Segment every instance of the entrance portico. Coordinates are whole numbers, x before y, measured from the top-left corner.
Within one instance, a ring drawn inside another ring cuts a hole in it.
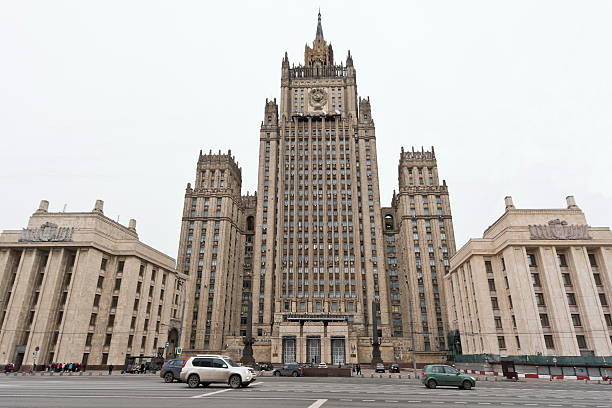
[[[326,315],[288,315],[285,321],[277,323],[272,341],[272,363],[283,363],[296,362],[304,364],[310,363],[315,364],[324,363],[334,365],[343,365],[357,361],[348,350],[355,349],[357,342],[357,338],[351,339],[349,335],[349,324],[342,316]]]

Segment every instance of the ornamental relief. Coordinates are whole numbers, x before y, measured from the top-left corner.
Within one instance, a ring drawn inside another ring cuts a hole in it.
[[[323,89],[319,88],[315,88],[310,91],[309,96],[309,102],[312,107],[316,110],[321,110],[323,106],[327,103],[327,92]]]
[[[588,225],[568,225],[567,222],[559,219],[548,221],[548,225],[529,225],[530,239],[549,240],[588,240],[592,239],[588,231]]]
[[[73,227],[59,227],[55,223],[46,222],[38,228],[33,228],[23,229],[21,235],[19,242],[67,242],[72,241]]]

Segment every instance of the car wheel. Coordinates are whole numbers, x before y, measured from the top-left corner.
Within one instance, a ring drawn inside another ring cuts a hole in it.
[[[164,380],[166,383],[170,383],[173,382],[174,378],[172,372],[167,372],[164,376]]]
[[[462,382],[462,388],[465,390],[470,390],[472,386],[470,381],[466,380]]]
[[[293,378],[294,377],[298,377],[298,373],[299,372],[295,371],[293,372],[292,373]]]
[[[203,382],[205,383],[201,383],[202,387],[206,387],[210,386],[211,383],[209,382]]]
[[[275,376],[277,377],[281,375],[279,371],[275,371],[274,373],[274,377]]]
[[[437,385],[437,382],[435,380],[431,379],[429,380],[428,380],[426,384],[427,388],[431,389],[435,389]]]
[[[240,387],[242,382],[241,383],[241,379],[239,375],[232,375],[229,379],[229,384],[231,388],[236,389]]]
[[[198,387],[200,383],[200,379],[198,375],[196,374],[192,374],[190,375],[189,375],[187,383],[188,383],[189,388],[196,388]]]

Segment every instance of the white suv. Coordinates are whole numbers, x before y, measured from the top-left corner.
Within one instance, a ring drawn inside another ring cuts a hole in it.
[[[195,388],[202,384],[205,388],[212,383],[227,383],[233,388],[246,387],[256,379],[256,373],[252,368],[241,366],[227,356],[215,355],[196,355],[186,360],[183,364],[180,375],[181,381],[186,382],[190,388]]]

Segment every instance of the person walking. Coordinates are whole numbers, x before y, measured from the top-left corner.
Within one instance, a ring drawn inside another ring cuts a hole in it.
[[[109,375],[112,375],[113,367],[114,369],[113,365],[109,365],[108,367],[108,371]]]
[[[361,369],[360,364],[357,364],[356,369],[356,371],[357,375],[361,375]]]

